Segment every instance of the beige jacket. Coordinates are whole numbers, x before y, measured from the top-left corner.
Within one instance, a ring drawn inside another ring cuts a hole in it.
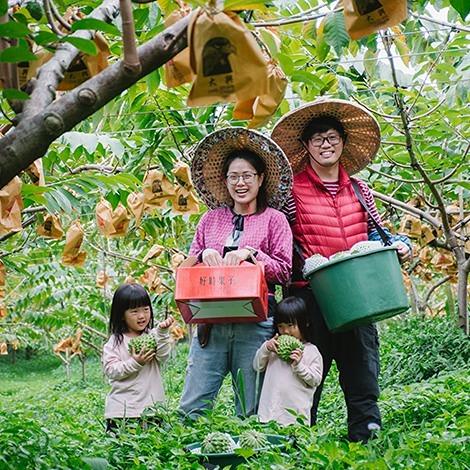
[[[156,334],[157,344],[156,359],[142,366],[134,360],[128,351],[128,344],[131,338],[124,334],[122,342],[116,347],[114,343],[115,335],[111,336],[103,348],[102,363],[104,373],[108,377],[111,389],[106,398],[105,407],[105,418],[139,417],[145,408],[155,403],[164,401],[165,397],[160,370],[160,366],[169,356],[171,347],[169,331],[156,328],[151,331]]]

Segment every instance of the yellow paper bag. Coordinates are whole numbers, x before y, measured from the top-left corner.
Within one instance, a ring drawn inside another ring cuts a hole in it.
[[[21,211],[23,207],[23,204],[21,196],[21,188],[22,184],[19,177],[14,177],[7,185],[0,189],[0,236],[12,232],[17,232],[22,230],[21,215]]]
[[[191,89],[187,102],[189,106],[200,106],[221,102],[245,101],[256,97],[265,94],[267,89],[267,65],[261,49],[252,34],[245,26],[235,13],[228,11],[219,11],[204,6],[190,21],[188,27],[188,38],[191,67],[196,74],[196,78]]]
[[[136,284],[136,282],[135,278],[130,275],[126,276],[126,277],[124,281],[124,284]]]
[[[96,221],[98,230],[105,236],[108,237],[115,231],[113,221],[113,210],[111,204],[106,199],[102,199],[97,205],[95,209]]]
[[[145,194],[141,193],[134,192],[128,195],[127,202],[128,206],[131,212],[134,216],[136,220],[135,224],[136,228],[140,223],[144,210],[144,195]]]
[[[191,68],[189,47],[186,48],[164,64],[164,82],[166,86],[170,88],[179,86],[179,85],[192,82],[195,76]],[[183,3],[182,2],[181,9],[172,12],[165,20],[165,27],[169,27],[184,17],[191,13],[191,8]]]
[[[1,342],[0,345],[0,355],[8,355],[8,350],[7,343],[5,342]]]
[[[173,270],[175,270],[182,264],[185,259],[185,257],[183,254],[179,253],[176,253],[171,256],[171,266]]]
[[[157,170],[150,170],[145,176],[143,184],[143,188],[144,200],[146,208],[158,208],[163,207],[166,203],[166,201],[172,199],[175,193],[175,189],[172,184],[164,174]]]
[[[42,159],[38,159],[32,163],[26,170],[26,172],[30,178],[33,185],[34,184],[39,186],[43,186],[45,185],[45,181],[43,169]]]
[[[278,108],[284,97],[288,82],[286,76],[277,64],[272,59],[268,63],[268,73],[267,92],[261,96],[259,96],[252,100],[241,102],[237,102],[233,112],[233,117],[236,119],[251,120],[248,124],[248,128],[253,128],[260,127],[266,124]]]
[[[188,191],[185,188],[181,187],[177,189],[174,199],[172,201],[172,212],[177,215],[194,214],[199,212],[199,205],[195,196],[192,192]]]
[[[158,294],[164,292],[164,288],[162,284],[161,278],[159,276],[159,270],[155,267],[149,267],[144,273],[141,277],[140,280],[149,290]]]
[[[124,236],[127,232],[130,221],[129,213],[125,207],[121,204],[120,202],[114,211],[113,210],[112,217],[112,222],[114,231],[109,235],[113,237]]]
[[[179,185],[189,191],[193,188],[193,185],[191,179],[189,166],[185,163],[181,162],[177,162],[173,168],[172,173],[175,177]]]
[[[357,39],[377,31],[383,29],[396,25],[403,21],[407,16],[407,0],[343,0],[344,14],[346,28],[349,34],[352,39]]]
[[[102,270],[98,272],[96,278],[96,286],[100,288],[104,288],[106,285],[111,279],[111,277],[103,270]]]
[[[143,259],[144,264],[145,263],[149,260],[153,258],[155,258],[159,256],[164,252],[165,248],[162,245],[154,244]]]
[[[86,252],[79,251],[84,237],[84,232],[82,227],[79,221],[75,221],[69,228],[66,234],[66,240],[63,253],[62,254],[62,263],[67,266],[81,266],[84,264],[86,257]]]
[[[60,239],[62,238],[64,234],[60,221],[57,216],[51,214],[47,214],[44,218],[44,222],[37,228],[38,235],[43,236],[47,238]]]

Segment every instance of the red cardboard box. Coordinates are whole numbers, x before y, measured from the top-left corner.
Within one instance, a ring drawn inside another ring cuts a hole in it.
[[[221,323],[258,322],[266,320],[268,309],[268,291],[262,264],[244,263],[238,266],[206,266],[201,264],[190,267],[181,267],[177,269],[176,274],[175,300],[186,323]]]

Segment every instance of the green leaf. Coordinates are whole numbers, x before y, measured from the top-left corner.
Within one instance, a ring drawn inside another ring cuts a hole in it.
[[[37,56],[28,49],[23,46],[14,46],[6,49],[0,52],[0,62],[16,63],[23,62],[27,62],[32,61],[37,59]]]
[[[28,28],[25,24],[14,21],[10,21],[6,23],[0,24],[0,37],[11,38],[19,38],[27,36],[30,32]]]
[[[300,82],[310,86],[318,90],[322,89],[324,87],[325,83],[314,74],[310,72],[304,71],[295,71],[291,76],[291,82]]]
[[[82,457],[82,461],[91,467],[92,470],[105,470],[107,469],[109,464],[107,460],[103,458],[99,457]]]
[[[336,12],[338,13],[331,14],[326,17],[324,29],[324,36],[326,43],[333,47],[338,55],[341,55],[341,50],[349,44],[350,38],[346,30],[343,12]]]
[[[120,36],[121,34],[119,30],[116,26],[95,18],[84,18],[72,24],[71,31],[84,30],[95,30],[104,32],[113,35]]]
[[[96,55],[98,52],[96,45],[92,40],[76,37],[69,36],[62,38],[61,42],[67,42],[71,44],[78,49],[86,54],[91,55]]]
[[[57,41],[60,39],[59,36],[51,32],[47,31],[41,31],[34,35],[34,39],[37,45],[46,45]]]
[[[458,11],[463,21],[464,19],[464,22],[467,16],[470,12],[470,2],[467,0],[450,0],[450,3],[453,8]]]
[[[6,14],[8,10],[8,0],[0,0],[0,16],[2,16]]]
[[[3,91],[2,89],[2,94],[5,99],[12,100],[26,100],[30,98],[30,96],[26,93],[20,90],[14,89],[4,89]]]

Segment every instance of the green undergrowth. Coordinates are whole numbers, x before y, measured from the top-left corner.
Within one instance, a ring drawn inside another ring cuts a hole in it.
[[[236,435],[253,428],[272,434],[284,434],[290,441],[285,451],[274,450],[250,457],[242,469],[395,469],[470,469],[470,411],[468,361],[469,341],[445,319],[422,319],[410,316],[381,326],[382,378],[383,389],[380,404],[383,416],[383,428],[376,439],[365,445],[349,442],[345,439],[346,429],[344,404],[334,369],[327,382],[320,409],[318,426],[312,428],[301,424],[284,428],[274,425],[261,425],[253,418],[242,420],[234,417],[230,383],[226,379],[214,412],[194,423],[184,422],[176,411],[183,384],[188,348],[187,344],[180,345],[164,371],[168,403],[152,410],[161,419],[161,424],[143,427],[126,425],[116,438],[105,434],[102,415],[107,386],[102,376],[98,359],[91,359],[87,362],[85,383],[81,378],[81,369],[78,361],[72,369],[72,378],[67,382],[63,367],[57,359],[51,356],[36,357],[29,361],[20,358],[13,366],[6,357],[0,357],[0,469],[75,469],[98,468],[121,469],[202,469],[196,457],[185,451],[185,446],[202,440],[209,431],[224,431]]]

